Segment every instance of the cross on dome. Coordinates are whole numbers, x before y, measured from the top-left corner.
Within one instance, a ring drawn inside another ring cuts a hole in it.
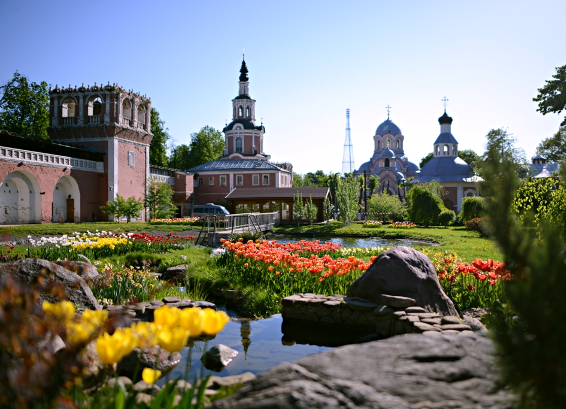
[[[391,107],[389,105],[385,108],[387,109],[388,119],[389,121],[390,111]]]
[[[450,100],[448,99],[444,96],[444,98],[442,99],[444,107],[444,111],[446,112],[447,102]]]

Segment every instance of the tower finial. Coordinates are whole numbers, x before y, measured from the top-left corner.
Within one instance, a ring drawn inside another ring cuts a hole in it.
[[[249,80],[248,75],[248,71],[245,60],[243,60],[241,65],[239,81],[241,82],[245,82]]]
[[[444,98],[442,99],[444,107],[444,112],[446,113],[447,102],[449,101],[444,95]]]
[[[387,120],[388,119],[389,121],[390,111],[391,107],[389,105],[386,107],[388,116]]]
[[[245,47],[243,47],[243,60],[245,60]]]

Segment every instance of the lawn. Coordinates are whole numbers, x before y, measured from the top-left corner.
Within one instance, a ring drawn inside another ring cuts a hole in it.
[[[455,253],[466,262],[471,262],[477,258],[503,261],[503,256],[494,243],[489,239],[481,236],[476,232],[467,230],[464,226],[436,227],[424,227],[418,226],[411,228],[393,228],[388,225],[366,227],[360,222],[355,222],[346,227],[340,222],[331,222],[327,224],[298,226],[294,225],[282,226],[273,229],[273,233],[280,234],[314,236],[343,236],[376,237],[395,239],[413,239],[434,243],[435,247],[427,247],[429,252],[448,252]],[[423,250],[417,246],[417,250]]]

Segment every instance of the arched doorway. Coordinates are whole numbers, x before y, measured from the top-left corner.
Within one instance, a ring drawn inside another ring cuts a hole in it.
[[[59,179],[55,187],[53,194],[52,215],[52,219],[54,223],[60,222],[72,222],[80,220],[80,191],[77,183],[73,177],[66,175]]]
[[[6,176],[0,185],[0,224],[22,224],[35,223],[41,221],[41,201],[39,184],[31,174],[23,171],[17,171],[11,173]]]

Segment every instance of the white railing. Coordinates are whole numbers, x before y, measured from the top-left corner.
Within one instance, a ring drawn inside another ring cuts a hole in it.
[[[122,118],[122,125],[130,127],[131,126],[131,122],[130,119],[126,118]]]
[[[92,124],[100,123],[100,115],[91,115],[93,116],[89,116],[89,123]]]
[[[48,154],[46,153],[0,146],[0,161],[13,161],[18,162],[25,161],[26,164],[37,165],[45,165],[59,167],[67,167],[72,169],[96,172],[104,172],[104,166],[103,162],[80,159],[58,155]]]
[[[225,215],[225,216],[220,215],[217,217],[218,229],[221,230],[229,230],[233,231],[238,230],[248,230],[252,231],[258,228],[261,231],[271,230],[272,227],[279,226],[280,220],[279,212],[273,212],[269,213],[246,213]]]
[[[166,183],[172,186],[174,186],[175,180],[175,178],[171,176],[167,176],[155,174],[151,173],[151,176],[157,180],[157,181]]]
[[[137,129],[138,128],[144,129],[145,127],[145,123],[141,121],[137,121],[136,119],[135,124]]]
[[[64,126],[65,125],[74,125],[75,123],[75,117],[73,116],[71,117],[63,117]]]

